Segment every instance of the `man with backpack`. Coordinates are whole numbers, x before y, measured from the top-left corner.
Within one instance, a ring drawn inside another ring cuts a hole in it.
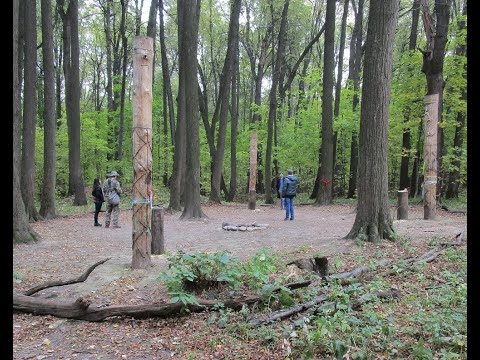
[[[282,194],[285,199],[286,216],[284,220],[294,220],[294,197],[296,196],[297,188],[299,181],[297,177],[293,175],[293,170],[289,169],[287,172],[287,177],[284,178],[283,186],[282,190]]]

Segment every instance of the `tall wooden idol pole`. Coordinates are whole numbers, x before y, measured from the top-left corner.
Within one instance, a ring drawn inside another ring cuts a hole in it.
[[[251,210],[255,210],[256,206],[256,184],[257,162],[257,136],[256,132],[252,132],[250,140],[250,165],[249,188],[249,195],[248,208]]]
[[[151,266],[151,244],[152,182],[152,75],[153,53],[153,39],[149,37],[135,37],[134,42],[133,71],[133,127],[132,131],[133,155],[133,186],[132,190],[133,202],[132,229],[132,269],[144,269]]]
[[[436,215],[436,195],[437,173],[437,135],[438,113],[438,108],[439,94],[425,95],[425,138],[424,145],[425,171],[423,188],[424,190],[424,220],[434,220]]]

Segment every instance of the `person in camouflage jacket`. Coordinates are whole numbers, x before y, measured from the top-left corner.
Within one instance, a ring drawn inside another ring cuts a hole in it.
[[[118,178],[119,174],[115,171],[112,171],[108,176],[107,180],[103,183],[103,191],[107,202],[107,206],[105,222],[105,227],[108,228],[112,220],[113,224],[113,228],[121,228],[118,224],[120,210],[119,207],[119,200],[117,204],[111,201],[112,195],[117,194],[119,198],[122,191]]]

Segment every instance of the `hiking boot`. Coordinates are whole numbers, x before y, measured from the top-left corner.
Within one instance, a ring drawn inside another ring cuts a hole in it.
[[[107,224],[106,223],[105,228],[109,228],[109,226],[111,225]]]
[[[293,216],[291,219],[290,217],[290,220],[294,220]]]
[[[113,228],[121,228],[121,226],[117,225],[113,225]]]
[[[102,224],[98,223],[95,223],[94,226],[100,226],[101,228]]]

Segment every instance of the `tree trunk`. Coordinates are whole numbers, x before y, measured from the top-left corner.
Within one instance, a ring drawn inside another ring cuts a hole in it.
[[[181,199],[184,189],[182,185],[182,177],[184,179],[186,158],[186,144],[185,139],[186,135],[186,119],[185,96],[185,89],[187,85],[185,82],[185,70],[183,69],[184,65],[182,58],[185,56],[184,51],[182,46],[184,21],[183,16],[183,10],[184,2],[180,0],[177,4],[178,42],[179,56],[179,82],[177,100],[177,124],[175,134],[175,142],[173,168],[172,180],[170,190],[170,196],[169,209],[179,211],[181,210]]]
[[[357,212],[354,225],[346,237],[352,239],[359,238],[373,242],[377,242],[382,239],[392,239],[394,235],[388,201],[388,159],[387,155],[388,143],[388,121],[390,94],[392,59],[394,36],[398,17],[399,5],[398,0],[371,0],[365,49],[364,75],[362,92],[359,151],[359,162],[358,199]]]
[[[225,149],[225,144],[230,93],[236,44],[238,40],[239,24],[239,17],[241,5],[241,0],[235,0],[232,4],[230,22],[228,36],[228,46],[221,78],[222,80],[220,87],[219,95],[212,123],[212,131],[214,126],[216,117],[215,115],[219,113],[219,128],[217,136],[217,141],[212,174],[212,184],[210,196],[211,201],[221,203],[221,181],[222,171]]]
[[[436,215],[436,195],[437,173],[437,149],[438,108],[439,94],[433,94],[425,96],[425,138],[424,142],[425,162],[425,172],[423,185],[424,193],[424,220],[434,220]]]
[[[282,69],[283,58],[285,51],[287,31],[288,12],[289,0],[285,0],[282,12],[281,20],[278,38],[277,53],[274,60],[272,51],[272,64],[274,63],[272,78],[272,84],[269,96],[269,114],[268,119],[267,142],[265,165],[265,203],[270,204],[274,203],[272,194],[271,177],[272,173],[271,169],[272,157],[272,151],[273,125],[276,120],[277,102],[277,92],[280,76]],[[272,14],[273,19],[273,5],[271,2]]]
[[[427,48],[423,53],[423,57],[422,72],[425,72],[427,83],[427,95],[439,94],[438,107],[438,124],[442,124],[443,94],[443,90],[445,83],[443,77],[443,67],[446,50],[446,45],[448,38],[448,30],[450,15],[451,0],[439,0],[435,1],[434,10],[436,17],[436,25],[435,34],[433,31],[433,20],[428,7],[428,0],[421,0],[422,10],[422,17],[426,36]],[[437,135],[437,162],[438,180],[436,188],[437,197],[442,187],[443,179],[442,160],[443,154],[443,127],[439,125]]]
[[[38,240],[38,235],[33,231],[29,224],[28,217],[21,194],[20,177],[20,170],[21,150],[20,98],[18,94],[19,83],[18,79],[19,73],[18,67],[19,67],[19,13],[19,0],[13,0],[13,78],[13,90],[12,94],[13,104],[13,174],[13,204],[12,208],[13,218],[13,243],[26,243]]]
[[[74,194],[74,198],[73,205],[86,205],[87,203],[81,168],[80,153],[80,93],[79,70],[79,49],[78,26],[78,0],[71,0],[65,13],[64,8],[64,0],[57,0],[58,6],[63,23],[63,35],[65,86],[69,148],[69,194]]]
[[[334,54],[335,13],[335,0],[327,0],[327,4],[325,26],[324,65],[323,74],[322,99],[322,134],[319,184],[317,196],[315,203],[317,205],[328,205],[332,203],[333,168],[333,111],[332,106],[333,94]]]
[[[155,84],[155,75],[156,53],[156,34],[157,26],[156,21],[157,15],[158,1],[160,0],[151,0],[149,12],[149,16],[147,26],[147,31],[146,35],[152,38],[153,40],[153,55],[152,78],[152,84]]]
[[[349,76],[348,78],[353,81],[353,89],[354,93],[353,97],[352,106],[353,113],[356,114],[357,106],[359,101],[358,97],[360,78],[362,53],[363,23],[363,10],[364,0],[359,0],[357,14],[356,12],[354,27],[350,44]],[[357,189],[357,183],[358,175],[357,177],[358,163],[358,132],[355,125],[352,134],[349,182],[349,188],[347,198],[353,198]]]
[[[399,190],[406,188],[410,188],[410,184],[408,170],[410,158],[411,140],[410,142],[411,134],[410,128],[406,126],[404,129],[402,137],[402,153],[400,173],[400,179]],[[416,49],[417,38],[418,28],[418,24],[420,9],[420,0],[414,0],[412,7],[412,22],[410,34],[409,45],[409,51],[412,51]],[[405,124],[409,123],[411,112],[410,107],[408,104],[404,120]]]
[[[37,105],[36,80],[37,52],[36,0],[30,0],[25,2],[25,36],[24,77],[24,98],[22,147],[21,176],[21,192],[27,213],[30,221],[38,221],[40,217],[35,206],[35,148]]]
[[[239,51],[238,36],[237,41],[235,45],[234,66],[233,65],[234,70],[232,80],[232,96],[231,119],[231,161],[230,165],[231,169],[230,180],[230,188],[228,194],[227,201],[231,202],[234,200],[236,192],[237,168],[237,159],[236,155],[237,151],[236,145],[237,145],[238,112],[239,98],[239,93],[238,84],[237,80],[239,79]]]
[[[104,26],[106,46],[106,69],[107,83],[106,87],[107,107],[109,113],[113,111],[113,101],[112,60],[112,47],[111,24],[111,14],[112,0],[106,0],[104,11]],[[112,121],[113,121],[113,117],[110,113],[107,118],[108,120],[108,131],[107,142],[111,145],[115,143],[114,138],[114,133]],[[113,154],[110,150],[107,153],[107,160],[111,161],[113,158]]]
[[[128,54],[128,46],[126,34],[126,17],[128,5],[128,0],[121,0],[122,12],[122,18],[120,28],[120,34],[122,41],[123,60],[122,61],[122,78],[121,82],[120,105],[119,128],[118,146],[116,158],[120,161],[123,159],[123,150],[124,128],[125,93],[126,89],[126,77]]]
[[[197,53],[198,31],[200,11],[200,0],[186,2],[186,0],[179,0],[178,13],[182,12],[184,26],[182,43],[182,56],[179,61],[183,63],[184,76],[185,82],[184,98],[186,111],[185,115],[187,128],[186,135],[186,155],[185,194],[185,206],[180,219],[185,220],[194,219],[198,219],[206,217],[201,208],[200,203],[200,142],[199,138],[198,99],[197,87],[192,85],[197,83]]]
[[[132,101],[133,115],[133,165],[134,175],[132,191],[133,202],[132,227],[132,269],[144,269],[151,266],[151,230],[152,164],[152,85],[153,39],[149,37],[136,37],[134,41],[133,70],[133,97]]]
[[[56,217],[55,204],[56,157],[56,130],[55,107],[55,76],[53,46],[53,30],[52,26],[53,22],[51,4],[51,0],[41,0],[42,38],[42,46],[44,77],[44,160],[44,174],[41,200],[40,215],[45,219],[50,219]]]
[[[256,184],[257,152],[257,135],[255,131],[252,131],[250,138],[250,159],[249,182],[248,192],[249,194],[248,208],[251,210],[255,210],[256,204]]]
[[[344,7],[342,17],[339,49],[337,73],[335,88],[334,108],[333,113],[334,119],[337,119],[339,115],[340,102],[341,94],[341,87],[343,72],[343,60],[345,44],[346,32],[346,22],[348,14],[349,0],[344,0]],[[336,183],[335,179],[336,169],[337,147],[338,135],[338,131],[334,131],[333,144],[332,181],[332,197],[336,196],[333,192],[335,188]]]
[[[55,46],[55,57],[56,63],[55,67],[56,77],[56,84],[55,88],[56,94],[56,123],[57,129],[61,126],[62,110],[62,104],[61,93],[62,83],[61,79],[62,59],[62,46]]]
[[[454,169],[449,173],[448,185],[446,195],[446,199],[458,198],[459,187],[460,183],[460,160],[462,155],[462,151],[464,134],[464,130],[466,118],[466,113],[460,110],[457,114],[457,125],[455,128],[455,133],[453,147],[454,154],[455,156],[452,162]],[[457,47],[455,52],[457,56],[466,56],[467,54],[466,44],[462,44]],[[466,26],[465,19],[458,22],[458,31],[460,32],[465,30]],[[466,103],[467,97],[466,85],[462,90],[461,96],[461,100]],[[466,84],[467,66],[467,62],[465,58],[463,76]],[[467,3],[466,0],[463,7],[462,16],[467,16]]]

